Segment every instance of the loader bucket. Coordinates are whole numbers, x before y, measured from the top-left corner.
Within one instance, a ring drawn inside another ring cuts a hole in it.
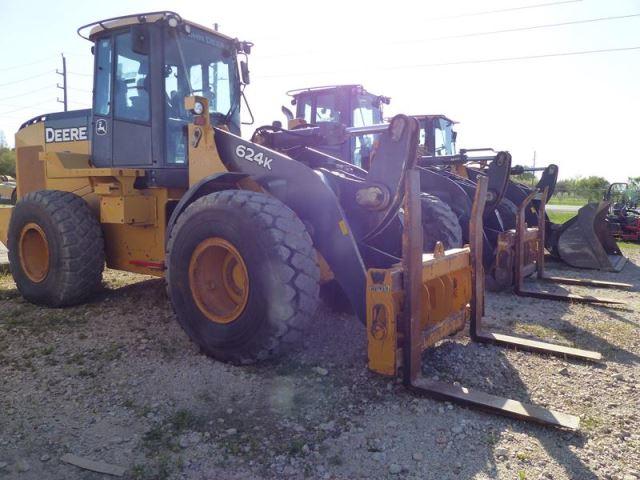
[[[602,201],[598,203],[591,203],[583,206],[575,217],[553,229],[553,235],[554,241],[553,250],[563,261],[574,267],[620,272],[626,261],[609,229],[605,220],[609,207],[609,202]]]

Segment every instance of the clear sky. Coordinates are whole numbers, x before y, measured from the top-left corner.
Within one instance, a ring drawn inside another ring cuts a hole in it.
[[[392,103],[385,113],[444,113],[459,122],[459,147],[491,147],[510,150],[516,163],[530,164],[535,150],[538,164],[559,163],[561,177],[601,175],[613,181],[640,175],[640,154],[637,147],[640,107],[640,0],[534,0],[372,1],[324,0],[320,2],[280,1],[168,1],[130,0],[88,1],[0,0],[0,126],[11,145],[19,123],[41,113],[62,110],[56,100],[60,52],[64,52],[68,61],[70,109],[90,107],[92,60],[89,43],[76,35],[76,27],[92,21],[122,14],[169,9],[206,26],[218,22],[223,33],[256,43],[250,62],[253,83],[245,90],[259,125],[281,118],[280,106],[289,103],[284,91],[295,88],[336,83],[360,83],[374,93],[392,96]],[[486,60],[636,47],[630,50],[481,63]],[[250,136],[254,127],[244,127],[243,136]]]

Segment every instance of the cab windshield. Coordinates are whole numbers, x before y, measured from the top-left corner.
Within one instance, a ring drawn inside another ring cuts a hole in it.
[[[167,162],[172,163],[186,163],[186,140],[185,129],[191,118],[191,114],[184,109],[184,98],[194,94],[208,99],[211,120],[214,125],[226,124],[233,133],[240,134],[239,102],[240,92],[234,45],[229,41],[193,27],[188,35],[173,29],[166,29],[164,35],[165,59],[164,64],[167,140]]]
[[[450,121],[444,118],[438,118],[434,120],[434,138],[435,154],[436,156],[449,155],[454,155],[456,152],[456,147],[453,138],[453,122]]]
[[[364,93],[355,97],[352,113],[353,127],[361,127],[374,125],[382,123],[383,119],[382,113],[378,99],[373,95]],[[366,169],[370,168],[370,157],[375,139],[375,134],[368,134],[366,135],[359,135],[351,140],[352,159],[352,163],[359,167]]]
[[[368,126],[382,123],[382,114],[377,97],[369,94],[360,94],[355,99],[353,111],[353,126],[355,127]]]

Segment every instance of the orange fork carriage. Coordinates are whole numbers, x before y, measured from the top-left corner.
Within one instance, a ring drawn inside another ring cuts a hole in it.
[[[470,230],[471,246],[445,251],[438,245],[433,254],[423,254],[421,211],[419,201],[420,186],[418,169],[410,168],[405,179],[405,222],[403,234],[402,264],[386,269],[369,269],[367,276],[367,327],[369,368],[378,373],[391,376],[402,375],[403,384],[417,393],[481,408],[513,417],[571,429],[579,429],[579,418],[532,405],[443,382],[433,381],[422,377],[422,353],[438,341],[463,329],[469,319],[471,340],[538,352],[594,361],[601,358],[599,353],[484,331],[482,327],[482,318],[484,314],[484,275],[482,265],[482,217],[487,189],[487,179],[480,176],[474,200]]]

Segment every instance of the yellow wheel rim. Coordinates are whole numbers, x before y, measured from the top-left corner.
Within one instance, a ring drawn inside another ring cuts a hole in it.
[[[210,321],[220,324],[228,324],[237,319],[245,309],[248,300],[249,284],[247,268],[238,250],[229,241],[215,237],[202,241],[193,252],[189,265],[189,280],[193,299],[200,310]]]
[[[28,223],[21,230],[19,242],[19,257],[22,269],[28,278],[35,283],[40,283],[47,277],[49,270],[50,257],[47,238],[42,228],[35,223]]]

